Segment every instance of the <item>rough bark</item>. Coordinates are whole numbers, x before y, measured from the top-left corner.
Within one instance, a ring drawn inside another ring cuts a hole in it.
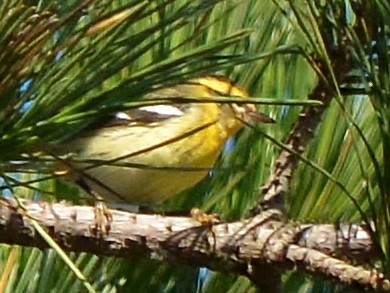
[[[353,225],[342,227],[331,225],[300,225],[273,220],[270,213],[265,212],[252,218],[230,223],[202,224],[191,218],[185,217],[165,217],[158,215],[142,215],[112,210],[112,221],[108,235],[96,236],[95,225],[95,211],[93,207],[81,206],[69,206],[63,203],[51,204],[47,203],[25,202],[25,209],[17,208],[16,204],[4,204],[0,206],[0,242],[5,243],[37,247],[41,249],[49,248],[48,244],[35,230],[32,224],[32,219],[36,219],[52,238],[66,251],[86,252],[127,258],[144,257],[195,266],[204,266],[216,271],[232,272],[247,276],[255,282],[265,265],[270,265],[275,269],[280,271],[294,267],[321,276],[354,286],[373,289],[379,292],[390,292],[390,281],[374,270],[367,270],[362,267],[353,265],[329,255],[348,257],[360,260],[375,257],[376,253],[371,239],[364,226]]]

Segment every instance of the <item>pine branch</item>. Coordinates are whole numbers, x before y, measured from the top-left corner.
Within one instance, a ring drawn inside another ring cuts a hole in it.
[[[308,96],[308,100],[319,100],[323,104],[319,106],[305,106],[302,110],[290,133],[285,140],[285,144],[289,150],[282,150],[277,158],[273,167],[273,171],[264,185],[260,187],[261,193],[260,200],[252,211],[253,215],[263,210],[272,210],[276,216],[283,217],[285,206],[285,199],[286,195],[289,191],[291,179],[295,169],[296,171],[299,158],[293,153],[302,154],[313,137],[316,129],[320,124],[322,116],[332,100],[339,92],[338,86],[346,81],[347,75],[353,67],[353,59],[351,56],[349,40],[346,36],[347,32],[347,28],[343,27],[335,28],[330,24],[325,13],[319,21],[318,29],[321,30],[322,40],[326,54],[320,50],[310,54],[306,52],[302,52],[306,59],[312,66],[319,78],[317,85]],[[337,33],[328,33],[329,29],[334,29]],[[335,45],[336,40],[344,40],[337,45]],[[295,4],[291,4],[293,9]]]
[[[256,284],[257,271],[267,265],[281,271],[295,266],[302,270],[346,284],[362,288],[370,288],[377,292],[390,292],[390,280],[375,271],[352,265],[342,260],[329,256],[330,254],[346,256],[360,260],[368,257],[372,259],[376,254],[373,243],[364,226],[354,225],[338,227],[334,225],[300,225],[272,220],[272,213],[264,212],[254,217],[235,222],[204,225],[189,217],[165,217],[158,215],[143,215],[111,210],[113,218],[108,235],[98,237],[94,231],[95,221],[95,212],[93,207],[81,206],[69,206],[63,203],[51,204],[47,203],[25,202],[23,211],[16,203],[8,203],[0,206],[0,242],[5,243],[37,247],[41,249],[50,248],[47,243],[34,229],[30,219],[36,219],[52,238],[66,251],[84,252],[128,258],[140,257],[172,262],[198,267],[204,266],[216,271],[237,273],[251,278]]]

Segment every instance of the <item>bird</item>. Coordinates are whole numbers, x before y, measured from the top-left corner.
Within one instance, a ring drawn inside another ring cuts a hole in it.
[[[67,178],[89,193],[107,202],[146,206],[161,202],[193,187],[210,173],[227,140],[236,134],[245,124],[254,122],[271,123],[275,122],[272,118],[256,110],[255,105],[248,103],[229,103],[210,101],[213,97],[231,97],[247,99],[249,94],[231,79],[218,75],[208,75],[183,81],[176,85],[154,90],[144,97],[148,101],[157,103],[113,113],[95,122],[67,141],[61,144],[61,151],[67,153],[71,159],[67,164]],[[182,103],[178,100],[188,98],[195,98],[189,102]],[[173,99],[172,103],[161,103],[161,99]]]

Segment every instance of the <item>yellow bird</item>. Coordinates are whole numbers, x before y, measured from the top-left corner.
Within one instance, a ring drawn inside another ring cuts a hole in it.
[[[137,204],[145,205],[162,201],[192,187],[208,174],[222,150],[226,141],[244,126],[243,122],[259,121],[269,123],[275,122],[270,118],[256,111],[254,104],[233,104],[202,101],[198,102],[146,106],[116,113],[104,121],[93,125],[60,147],[72,155],[72,159],[86,161],[82,163],[74,163],[70,171],[72,179],[89,192],[99,196],[107,202]],[[248,98],[247,92],[229,79],[219,76],[206,76],[189,80],[175,86],[159,89],[147,95],[146,99],[177,98],[189,97],[206,98],[225,96]],[[93,161],[108,161],[103,164]]]

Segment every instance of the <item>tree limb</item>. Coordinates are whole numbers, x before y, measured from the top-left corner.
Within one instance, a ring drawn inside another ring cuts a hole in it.
[[[216,271],[232,272],[247,276],[253,280],[259,275],[257,269],[269,265],[279,270],[284,270],[295,266],[310,273],[332,279],[342,283],[375,290],[379,292],[390,292],[390,281],[375,271],[367,270],[330,256],[340,254],[358,259],[375,256],[374,246],[364,226],[354,225],[340,228],[334,225],[300,225],[272,220],[272,213],[263,212],[255,217],[235,222],[204,225],[191,218],[185,217],[165,217],[158,215],[144,215],[111,210],[113,218],[108,235],[97,237],[93,228],[95,224],[95,212],[93,207],[83,206],[69,206],[64,203],[26,202],[24,211],[15,204],[0,205],[0,242],[41,248],[45,249],[50,247],[34,229],[30,219],[36,219],[47,232],[64,250],[114,256],[126,258],[143,257],[180,263],[192,266],[204,266]]]

